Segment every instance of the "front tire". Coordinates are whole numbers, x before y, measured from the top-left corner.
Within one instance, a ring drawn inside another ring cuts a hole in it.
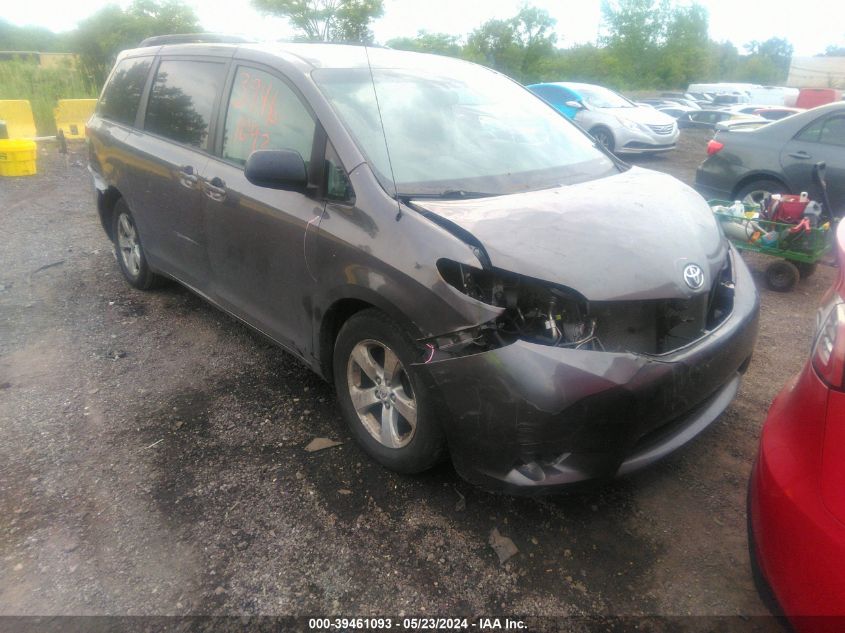
[[[615,140],[611,131],[604,127],[596,127],[590,130],[590,133],[596,140],[600,144],[609,151],[614,151],[615,147]]]
[[[115,204],[113,215],[113,239],[115,255],[122,273],[129,284],[140,290],[149,290],[161,285],[163,279],[150,270],[142,247],[138,230],[131,212],[122,197]]]
[[[434,416],[431,398],[419,372],[413,365],[418,355],[412,340],[401,327],[378,310],[369,309],[353,315],[341,328],[334,347],[333,374],[336,391],[342,415],[355,439],[372,458],[391,470],[402,473],[416,473],[429,469],[441,459],[445,448],[445,438]]]

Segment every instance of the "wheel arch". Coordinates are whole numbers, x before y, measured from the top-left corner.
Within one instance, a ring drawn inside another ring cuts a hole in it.
[[[592,136],[594,131],[600,129],[609,133],[613,139],[615,144],[616,139],[615,135],[611,127],[604,123],[600,122],[593,125],[589,128],[588,133]]]
[[[770,180],[780,183],[789,193],[793,190],[782,176],[776,173],[767,171],[756,171],[742,177],[733,188],[731,198],[735,199],[739,192],[747,185],[756,180]]]
[[[119,190],[113,186],[109,186],[103,191],[97,190],[97,207],[102,227],[110,240],[114,241],[113,228],[113,217],[114,209],[118,201],[123,197]]]
[[[346,288],[342,295],[334,298],[322,314],[317,316],[315,343],[315,357],[318,361],[320,372],[326,380],[333,383],[333,365],[334,345],[341,328],[347,321],[357,313],[367,309],[378,309],[405,328],[414,340],[423,337],[419,327],[396,306],[374,291],[363,287]]]

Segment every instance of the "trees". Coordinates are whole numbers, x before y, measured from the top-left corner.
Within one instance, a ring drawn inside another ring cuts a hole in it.
[[[786,80],[793,48],[787,40],[775,37],[746,44],[744,55],[731,42],[715,42],[708,37],[709,18],[707,10],[692,0],[602,0],[602,31],[596,42],[558,49],[555,19],[545,10],[524,5],[514,17],[489,20],[466,36],[418,31],[415,37],[399,37],[386,42],[393,48],[459,57],[490,66],[523,82],[574,80],[605,84],[621,89],[654,88],[680,88],[694,82],[743,81],[766,84],[779,84]],[[0,49],[78,52],[82,69],[95,87],[102,83],[118,51],[134,45],[148,35],[199,31],[196,15],[180,0],[134,0],[125,10],[110,4],[81,22],[75,32],[56,34],[34,27],[16,27],[0,19]],[[384,0],[250,0],[258,10],[288,18],[303,40],[372,42],[371,22],[384,13]],[[826,55],[845,55],[841,43],[828,47]]]
[[[677,6],[671,10],[665,31],[663,44],[660,46],[656,69],[656,73],[659,83],[665,86],[685,86],[710,73],[712,61],[708,56],[710,41],[708,33],[709,18],[706,9],[700,5],[694,3],[688,6]]]
[[[451,35],[443,33],[430,33],[424,30],[419,30],[415,38],[405,37],[392,39],[387,42],[387,46],[395,49],[427,53],[431,53],[457,57],[461,56],[462,50],[462,44],[459,36]]]
[[[252,0],[252,4],[260,11],[287,18],[293,27],[299,30],[304,39],[311,41],[329,41],[370,43],[374,37],[368,26],[372,20],[384,14],[383,0]]]
[[[526,83],[539,80],[554,56],[557,37],[553,30],[556,22],[546,10],[524,6],[515,17],[505,20],[489,20],[470,34],[462,54],[465,58],[487,65]]]
[[[752,41],[745,45],[749,55],[740,71],[748,80],[766,84],[774,84],[786,81],[793,52],[793,46],[784,38],[773,37],[762,42]]]
[[[665,39],[666,26],[669,21],[670,11],[668,0],[603,0],[601,6],[603,35],[599,40],[615,59],[620,82],[630,81],[648,83],[654,83],[657,73],[656,65],[660,56],[660,49]]]
[[[197,17],[191,8],[178,0],[135,0],[124,10],[115,5],[108,5],[91,16],[81,21],[72,38],[71,46],[79,55],[81,69],[96,86],[102,85],[119,51],[136,46],[142,39],[154,35],[196,32],[200,30]]]
[[[66,51],[66,36],[62,34],[57,34],[43,27],[29,26],[18,27],[0,18],[0,51],[19,51],[62,52]]]

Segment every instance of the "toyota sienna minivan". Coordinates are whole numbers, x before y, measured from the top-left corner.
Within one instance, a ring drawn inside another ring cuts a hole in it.
[[[119,55],[89,125],[90,161],[100,218],[128,284],[144,291],[172,278],[272,339],[336,386],[339,411],[363,449],[386,467],[405,473],[420,472],[448,455],[461,475],[480,486],[526,493],[549,491],[584,480],[605,479],[635,471],[676,450],[710,425],[733,399],[752,352],[757,330],[758,296],[745,264],[725,239],[703,198],[670,176],[624,164],[541,99],[504,75],[465,61],[395,50],[323,44],[161,43],[154,40]]]

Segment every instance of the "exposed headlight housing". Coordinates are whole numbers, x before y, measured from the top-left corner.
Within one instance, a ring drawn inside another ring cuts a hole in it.
[[[444,281],[461,292],[479,301],[505,309],[502,315],[494,321],[481,327],[477,339],[501,345],[507,344],[519,339],[553,346],[592,349],[600,344],[595,337],[596,321],[587,316],[586,300],[575,291],[514,273],[494,269],[484,270],[446,259],[437,261],[437,268]]]
[[[606,352],[659,355],[671,352],[693,343],[718,327],[732,313],[734,292],[732,260],[728,257],[710,291],[688,299],[671,299],[590,301],[572,288],[488,266],[481,268],[445,259],[437,261],[437,268],[444,282],[462,294],[501,310],[499,316],[486,323],[428,340],[434,349],[453,354],[469,354],[507,345],[518,340],[555,347]]]

